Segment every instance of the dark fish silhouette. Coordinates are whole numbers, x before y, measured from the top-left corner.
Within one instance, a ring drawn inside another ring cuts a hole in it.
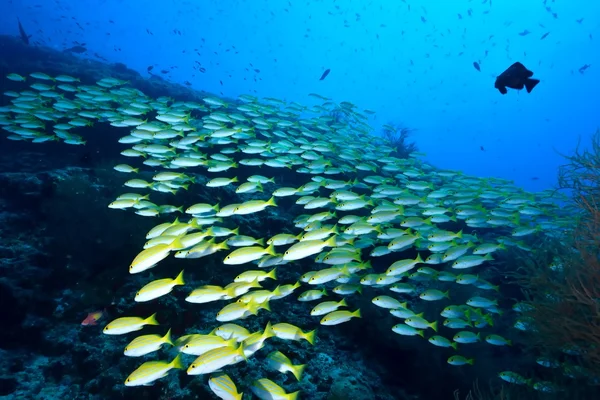
[[[84,47],[79,45],[77,45],[70,48],[63,50],[64,53],[68,52],[81,54],[87,51],[87,48]]]
[[[540,81],[536,79],[532,79],[533,73],[532,71],[527,70],[525,66],[519,62],[516,62],[497,77],[495,83],[495,87],[503,94],[507,94],[507,87],[510,88],[520,90],[525,87],[529,94]]]
[[[20,36],[22,41],[27,45],[29,45],[29,39],[31,36],[32,35],[27,35],[19,19],[18,17],[18,24]]]
[[[474,68],[478,71],[481,71],[480,66],[478,62],[473,62],[473,64]]]
[[[326,69],[323,73],[319,80],[323,80],[327,77],[330,72],[330,69]]]
[[[584,65],[578,69],[579,73],[583,74],[589,67],[592,67],[590,66],[592,65],[586,64]]]

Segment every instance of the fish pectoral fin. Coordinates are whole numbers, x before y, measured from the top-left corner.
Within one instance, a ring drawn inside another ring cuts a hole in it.
[[[501,94],[507,94],[507,91],[506,87],[502,86],[498,86],[500,87],[497,87]]]
[[[540,81],[536,79],[527,79],[525,82],[525,86],[528,93],[530,93],[533,89]]]

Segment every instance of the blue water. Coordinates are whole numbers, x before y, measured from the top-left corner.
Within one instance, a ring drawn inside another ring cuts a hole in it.
[[[600,3],[586,0],[553,1],[480,0],[432,1],[401,0],[387,1],[139,1],[65,1],[6,1],[0,16],[0,34],[18,35],[16,17],[20,17],[33,42],[61,50],[83,42],[88,51],[80,56],[122,63],[147,75],[147,67],[153,65],[152,72],[174,82],[189,82],[193,88],[233,97],[247,93],[310,104],[312,92],[376,111],[370,122],[377,133],[381,125],[392,121],[417,130],[412,137],[433,165],[479,175],[511,179],[528,190],[538,191],[556,186],[557,168],[564,161],[560,153],[571,153],[581,136],[584,144],[600,124],[597,99],[600,92]],[[504,97],[494,87],[495,77],[514,62],[521,61],[541,82],[531,94],[511,90]],[[332,69],[326,80],[318,80],[325,69]],[[473,67],[473,61],[481,65],[481,73]],[[581,74],[578,70],[586,64],[591,66]]]

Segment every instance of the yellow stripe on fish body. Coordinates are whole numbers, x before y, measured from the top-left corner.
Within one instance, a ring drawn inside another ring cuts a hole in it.
[[[218,374],[211,376],[208,382],[210,388],[216,396],[223,400],[242,400],[243,396],[243,393],[239,393],[237,388],[235,384],[229,376],[223,373],[218,373]]]
[[[351,274],[347,267],[345,266],[339,268],[337,267],[324,269],[316,272],[308,281],[308,284],[313,285],[321,284],[329,282],[337,279],[343,276],[350,276]]]
[[[340,324],[349,321],[352,317],[361,318],[360,308],[353,312],[344,310],[331,312],[321,319],[320,323],[323,325],[335,325]]]
[[[129,268],[129,272],[132,274],[142,272],[153,267],[168,256],[171,250],[177,249],[181,247],[181,242],[177,239],[168,245],[164,244],[160,244],[144,250],[138,254],[132,262]]]
[[[167,294],[171,292],[175,286],[185,284],[183,277],[183,271],[181,271],[179,275],[174,279],[167,278],[163,279],[156,280],[146,285],[141,289],[137,292],[134,300],[137,302],[143,302],[152,300]]]
[[[278,338],[288,340],[298,340],[303,339],[307,341],[311,344],[314,344],[316,330],[311,331],[305,333],[299,328],[291,324],[285,323],[281,323],[271,326],[274,333]]]
[[[383,295],[381,295],[374,298],[373,297],[372,303],[382,308],[389,309],[396,309],[401,307],[403,305],[398,300],[389,296]]]
[[[129,333],[135,331],[140,330],[146,325],[159,325],[156,319],[156,313],[145,319],[138,317],[122,317],[115,320],[106,325],[103,331],[104,334],[113,335],[119,335]]]
[[[252,383],[251,389],[254,394],[261,399],[293,400],[297,399],[300,392],[298,391],[290,394],[286,393],[284,389],[276,384],[272,381],[268,379],[260,379]]]
[[[195,375],[208,374],[219,370],[224,367],[237,362],[240,358],[245,360],[246,358],[244,352],[244,346],[242,343],[238,348],[228,347],[220,347],[209,351],[201,355],[191,364],[187,370],[187,375]]]
[[[315,240],[322,240],[327,238],[332,235],[336,235],[339,234],[338,228],[336,224],[332,227],[325,227],[313,230],[306,233],[301,237],[300,241]]]
[[[347,306],[345,299],[338,302],[334,301],[329,301],[323,302],[314,307],[311,311],[311,316],[318,316],[327,314],[336,311],[338,308]]]
[[[233,282],[250,282],[255,281],[261,282],[267,279],[271,279],[276,280],[276,270],[275,268],[269,272],[249,270],[244,272],[236,277]]]
[[[157,237],[162,235],[166,230],[172,226],[180,223],[177,217],[174,222],[168,223],[170,222],[160,224],[151,229],[147,234],[145,238],[149,240]]]
[[[265,254],[273,255],[277,254],[275,250],[273,245],[269,245],[266,249],[258,246],[246,247],[237,249],[232,252],[227,256],[225,258],[223,262],[228,265],[238,265],[258,260]]]
[[[296,289],[302,285],[298,282],[297,282],[293,284],[278,285],[274,290],[273,290],[271,299],[275,300],[280,299],[289,295],[293,293],[295,289]]]
[[[221,322],[225,322],[240,319],[244,319],[251,315],[257,315],[259,308],[264,308],[269,309],[268,303],[262,304],[252,302],[246,303],[241,303],[235,302],[228,305],[224,307],[217,313],[216,320]]]
[[[215,178],[208,182],[206,184],[207,187],[221,187],[226,186],[232,183],[238,182],[238,177],[233,177],[235,178]]]
[[[397,276],[409,271],[415,267],[419,263],[423,263],[423,261],[419,253],[414,260],[407,259],[409,260],[400,260],[393,263],[386,271],[386,275],[391,276]]]
[[[183,353],[198,356],[203,354],[211,350],[222,347],[234,347],[237,343],[237,339],[233,338],[226,340],[216,335],[209,334],[207,335],[195,335],[184,344],[179,350]]]
[[[336,247],[336,238],[337,237],[333,236],[325,241],[319,240],[309,240],[296,243],[289,248],[284,254],[283,259],[287,261],[299,260],[321,252],[325,247]]]
[[[228,323],[229,324],[224,324],[218,327],[211,332],[218,336],[219,336],[226,340],[233,338],[236,338],[239,343],[244,340],[252,334],[245,328],[236,324]]]
[[[255,277],[255,280],[248,282],[243,281],[241,282],[233,282],[229,284],[224,288],[227,294],[227,298],[225,299],[231,298],[235,298],[242,295],[247,293],[250,289],[255,288],[263,288]]]
[[[275,202],[274,197],[271,197],[268,201],[258,200],[253,200],[245,202],[240,205],[234,209],[234,215],[245,215],[254,213],[259,212],[263,210],[269,206],[276,206]]]
[[[170,328],[164,336],[156,335],[146,335],[140,336],[131,341],[124,349],[124,355],[131,357],[139,357],[150,353],[159,350],[165,343],[173,345],[171,338],[171,330]]]
[[[185,300],[191,303],[199,303],[197,304],[212,302],[212,301],[223,300],[227,298],[227,291],[223,288],[219,286],[209,285],[204,286],[200,287],[191,292]]]
[[[321,290],[318,289],[308,290],[302,293],[298,298],[299,301],[305,302],[317,300],[321,299],[322,297],[327,295],[327,292],[325,288]]]
[[[181,361],[181,354],[178,354],[173,361],[169,362],[165,361],[152,361],[146,362],[129,375],[129,376],[125,381],[125,386],[134,386],[149,385],[153,383],[154,381],[163,377],[172,369],[184,369],[183,365]]]

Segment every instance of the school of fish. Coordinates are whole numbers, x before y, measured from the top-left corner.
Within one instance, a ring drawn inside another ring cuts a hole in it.
[[[197,102],[150,97],[112,77],[85,85],[69,75],[51,76],[40,72],[25,76],[12,73],[6,78],[29,86],[22,91],[6,91],[11,103],[0,108],[0,125],[10,140],[35,142],[60,141],[72,145],[85,145],[85,128],[100,123],[123,129],[123,163],[115,166],[127,191],[106,206],[164,220],[146,233],[146,243],[129,264],[129,273],[160,272],[160,262],[168,257],[181,258],[181,273],[148,282],[130,300],[149,303],[176,290],[187,290],[186,302],[200,311],[203,303],[223,302],[224,306],[215,316],[214,330],[202,334],[190,333],[174,339],[165,320],[164,335],[134,335],[123,351],[126,356],[139,357],[158,352],[164,345],[174,346],[180,353],[172,359],[144,362],[124,380],[126,386],[150,385],[174,369],[185,369],[188,375],[211,375],[207,385],[220,399],[241,399],[243,394],[225,372],[263,348],[267,340],[316,342],[316,328],[353,322],[370,311],[352,306],[353,297],[376,292],[371,302],[399,320],[389,329],[401,336],[421,336],[434,346],[453,349],[447,363],[456,366],[475,364],[462,350],[480,341],[493,346],[510,346],[512,341],[494,332],[494,319],[504,311],[498,306],[499,289],[492,266],[497,255],[511,247],[531,252],[526,240],[529,235],[560,236],[571,220],[561,216],[552,192],[528,193],[501,179],[475,177],[431,166],[414,154],[408,159],[393,158],[394,147],[370,131],[367,114],[348,102],[337,103],[316,93],[310,95],[317,105],[307,106],[275,99],[242,95],[235,101],[208,96]],[[262,331],[251,332],[244,327],[244,319],[269,312],[271,302],[288,301],[293,293],[299,293],[293,301],[308,302],[306,312],[316,321],[310,326],[299,327],[284,321],[269,321]],[[224,287],[209,284],[190,288],[196,258],[215,257],[227,265],[238,266],[240,272]],[[251,237],[245,232],[246,216],[257,213],[263,221],[281,206],[296,216],[288,230],[269,237]],[[230,203],[159,204],[152,202],[153,193],[172,194],[175,203],[178,192],[203,184],[205,191],[229,190]],[[159,323],[155,314],[117,317],[102,329],[105,335],[126,335]],[[299,392],[289,393],[270,379],[259,379],[246,388],[262,399],[296,399]],[[306,365],[296,364],[280,351],[272,351],[266,358],[268,368],[301,379]],[[537,390],[549,391],[549,383],[529,381],[512,371],[502,371],[498,376],[507,382],[530,385]],[[298,271],[296,280],[280,283],[277,272],[285,268],[288,275]],[[517,319],[514,328],[527,331],[527,322]],[[310,271],[302,274],[298,266],[310,266]],[[136,176],[151,171],[152,179]],[[185,364],[186,354],[198,358]]]

